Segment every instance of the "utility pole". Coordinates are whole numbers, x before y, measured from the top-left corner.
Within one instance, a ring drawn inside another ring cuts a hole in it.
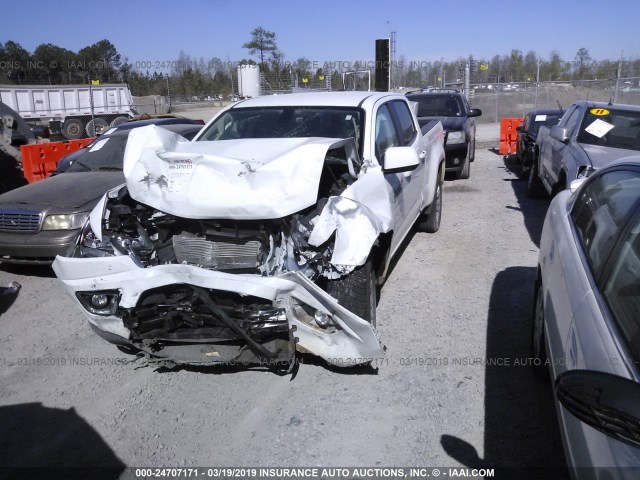
[[[538,105],[538,93],[539,85],[540,65],[540,59],[538,56],[537,61],[536,82],[535,94],[534,109],[537,109]]]
[[[618,94],[619,90],[619,82],[621,75],[621,71],[622,61],[623,51],[621,51],[620,59],[618,65],[615,88],[614,99],[614,103],[617,103]]]

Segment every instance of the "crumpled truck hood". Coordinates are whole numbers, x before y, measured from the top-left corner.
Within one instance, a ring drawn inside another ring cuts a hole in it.
[[[280,218],[297,212],[315,204],[325,157],[328,150],[347,144],[352,160],[359,162],[354,141],[322,138],[278,138],[191,142],[176,134],[152,125],[134,130],[130,133],[124,156],[124,172],[129,193],[134,199],[164,212],[186,218],[197,219],[226,219],[251,220]]]
[[[597,169],[601,168],[615,161],[628,156],[637,154],[637,150],[631,150],[615,148],[603,146],[580,143],[580,145],[586,153],[593,167]]]

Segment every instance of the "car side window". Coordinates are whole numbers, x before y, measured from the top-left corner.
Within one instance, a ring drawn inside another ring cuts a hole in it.
[[[634,224],[625,236],[623,244],[615,261],[609,277],[602,291],[604,297],[613,316],[636,359],[640,359],[640,217],[636,216]]]
[[[568,135],[572,135],[578,123],[580,116],[580,109],[576,108],[575,108],[573,112],[572,112],[565,125],[565,129],[566,129]]]
[[[398,146],[399,144],[394,126],[392,117],[387,104],[383,104],[377,111],[375,125],[375,153],[380,163],[383,163],[386,150],[390,147]]]
[[[402,101],[394,101],[390,103],[398,121],[398,129],[397,134],[400,140],[400,144],[403,146],[407,146],[412,144],[416,138],[417,132],[411,113],[407,104]]]
[[[640,190],[640,173],[627,170],[615,170],[595,178],[583,188],[573,207],[571,214],[577,231],[594,274],[598,275],[605,263],[630,214],[634,212],[637,196],[634,192]]]

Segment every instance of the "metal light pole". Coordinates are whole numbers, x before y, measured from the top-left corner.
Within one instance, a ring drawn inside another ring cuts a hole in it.
[[[534,109],[537,109],[538,105],[538,99],[539,85],[540,65],[540,58],[538,58],[537,61],[536,83],[535,94]]]
[[[623,51],[621,51],[620,59],[618,65],[615,88],[614,99],[614,103],[617,103],[618,94],[619,90],[619,81],[621,76],[621,72],[622,60]]]

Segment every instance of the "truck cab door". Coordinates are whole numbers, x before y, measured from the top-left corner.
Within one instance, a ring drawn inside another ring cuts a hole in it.
[[[421,182],[423,178],[419,174],[425,170],[422,162],[414,171],[401,173],[385,172],[384,177],[390,192],[392,216],[393,214],[392,226],[394,233],[392,239],[391,250],[393,252],[408,232],[415,218],[411,216],[413,210],[420,209],[420,196],[423,186]],[[374,129],[375,155],[380,165],[384,168],[384,156],[387,149],[393,147],[404,146],[396,126],[398,123],[392,102],[386,102],[379,106],[375,113]],[[411,144],[419,145],[420,135],[417,135]]]
[[[572,111],[568,112],[567,121],[562,125],[570,138],[569,142],[565,144],[555,139],[550,138],[551,146],[550,154],[547,159],[549,163],[543,171],[545,178],[550,185],[555,185],[558,181],[566,158],[572,155],[572,141],[575,132],[582,117],[582,110],[575,106]]]

